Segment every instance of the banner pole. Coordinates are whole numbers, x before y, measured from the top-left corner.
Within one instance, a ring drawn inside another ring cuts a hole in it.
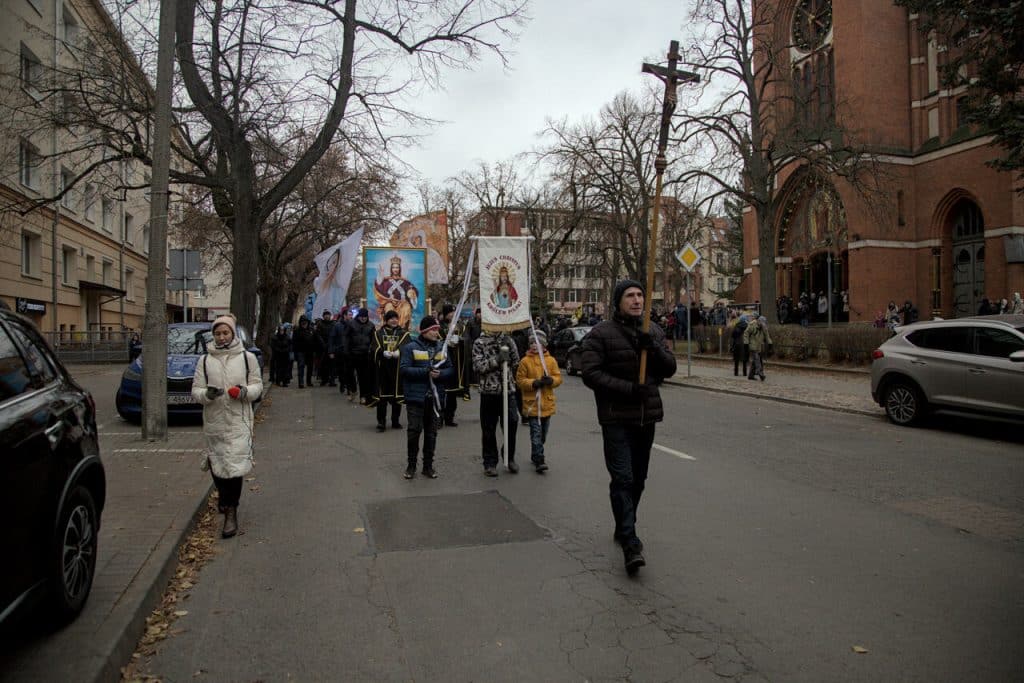
[[[509,431],[510,427],[508,423],[509,419],[508,382],[508,361],[502,362],[503,374],[503,412],[502,416],[503,432],[503,445],[502,456],[506,469],[508,466]]]

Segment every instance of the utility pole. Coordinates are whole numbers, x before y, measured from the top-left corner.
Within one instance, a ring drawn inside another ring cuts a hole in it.
[[[144,362],[143,367],[143,438],[149,441],[167,440],[167,332],[166,315],[167,219],[169,200],[170,134],[171,124],[171,98],[174,64],[176,0],[161,0],[154,127],[148,277],[143,335]]]
[[[678,41],[672,40],[669,47],[667,67],[646,63],[642,63],[642,73],[649,73],[654,75],[665,84],[657,153],[655,162],[656,178],[656,185],[654,201],[654,213],[648,243],[648,260],[646,278],[646,290],[642,320],[642,332],[649,332],[656,260],[655,252],[658,248],[658,232],[660,216],[663,175],[667,166],[666,153],[669,129],[677,101],[677,87],[682,83],[699,83],[699,76],[693,73],[677,70],[676,67],[680,58]],[[642,349],[640,359],[639,382],[644,383],[646,379],[647,349]]]

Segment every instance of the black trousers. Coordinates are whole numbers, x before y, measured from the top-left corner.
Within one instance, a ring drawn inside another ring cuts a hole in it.
[[[219,497],[218,505],[222,509],[230,507],[236,507],[239,505],[243,482],[243,477],[221,478],[215,475],[212,475]]]
[[[463,393],[461,389],[456,392],[447,392],[444,410],[444,422],[447,424],[453,422],[456,413],[459,400]]]
[[[655,433],[655,423],[642,426],[620,425],[601,425],[606,466],[610,476],[609,493],[615,524],[615,538],[623,547],[637,540],[636,529],[637,511],[648,473],[650,453]]]
[[[732,352],[734,363],[734,376],[739,374],[740,365],[742,364],[743,375],[747,375],[748,359],[748,346],[744,344],[734,344],[732,348]]]
[[[434,459],[439,418],[435,412],[432,397],[427,397],[423,402],[411,403],[407,404],[408,411],[407,424],[407,458],[409,467],[415,468],[417,461],[419,450],[420,435],[423,434],[423,465],[424,469],[430,468]]]
[[[365,354],[355,354],[350,357],[350,363],[354,371],[358,381],[358,388],[361,399],[371,400],[375,389],[375,367],[371,362],[369,356]]]
[[[519,410],[516,405],[515,397],[510,393],[508,397],[508,413],[502,420],[502,407],[503,399],[501,394],[480,394],[480,418],[482,434],[482,445],[483,463],[485,467],[496,466],[499,460],[499,449],[496,436],[496,432],[499,422],[508,433],[509,450],[506,457],[509,462],[514,461],[516,446],[516,432],[520,417]]]
[[[334,380],[334,363],[327,353],[317,354],[318,374],[321,385],[328,384]]]
[[[402,409],[402,405],[396,398],[380,398],[377,403],[376,407],[377,417],[377,423],[382,426],[386,424],[388,406],[392,405],[391,418],[392,426],[399,425]]]
[[[343,354],[337,353],[335,356],[335,368],[338,386],[341,393],[345,393],[347,391],[354,392],[356,388],[354,376],[349,358]]]

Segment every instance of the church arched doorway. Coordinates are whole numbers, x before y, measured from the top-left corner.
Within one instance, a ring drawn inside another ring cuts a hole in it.
[[[975,315],[984,296],[985,286],[985,249],[983,216],[978,206],[971,200],[963,198],[956,203],[949,214],[952,233],[953,255],[953,308],[955,317]]]
[[[805,176],[795,181],[804,184],[791,190],[791,198],[786,204],[780,222],[778,255],[783,258],[786,277],[777,279],[782,283],[781,292],[797,301],[802,293],[812,297],[829,292],[825,297],[837,300],[849,286],[849,271],[846,263],[848,242],[845,210],[841,199],[833,186],[824,179],[811,176]]]

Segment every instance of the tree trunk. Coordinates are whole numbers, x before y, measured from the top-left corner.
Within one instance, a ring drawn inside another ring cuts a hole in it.
[[[778,324],[777,312],[775,304],[776,296],[776,285],[775,254],[776,250],[774,230],[766,209],[756,211],[758,226],[759,292],[758,300],[761,304],[761,315],[765,316],[770,324]]]

